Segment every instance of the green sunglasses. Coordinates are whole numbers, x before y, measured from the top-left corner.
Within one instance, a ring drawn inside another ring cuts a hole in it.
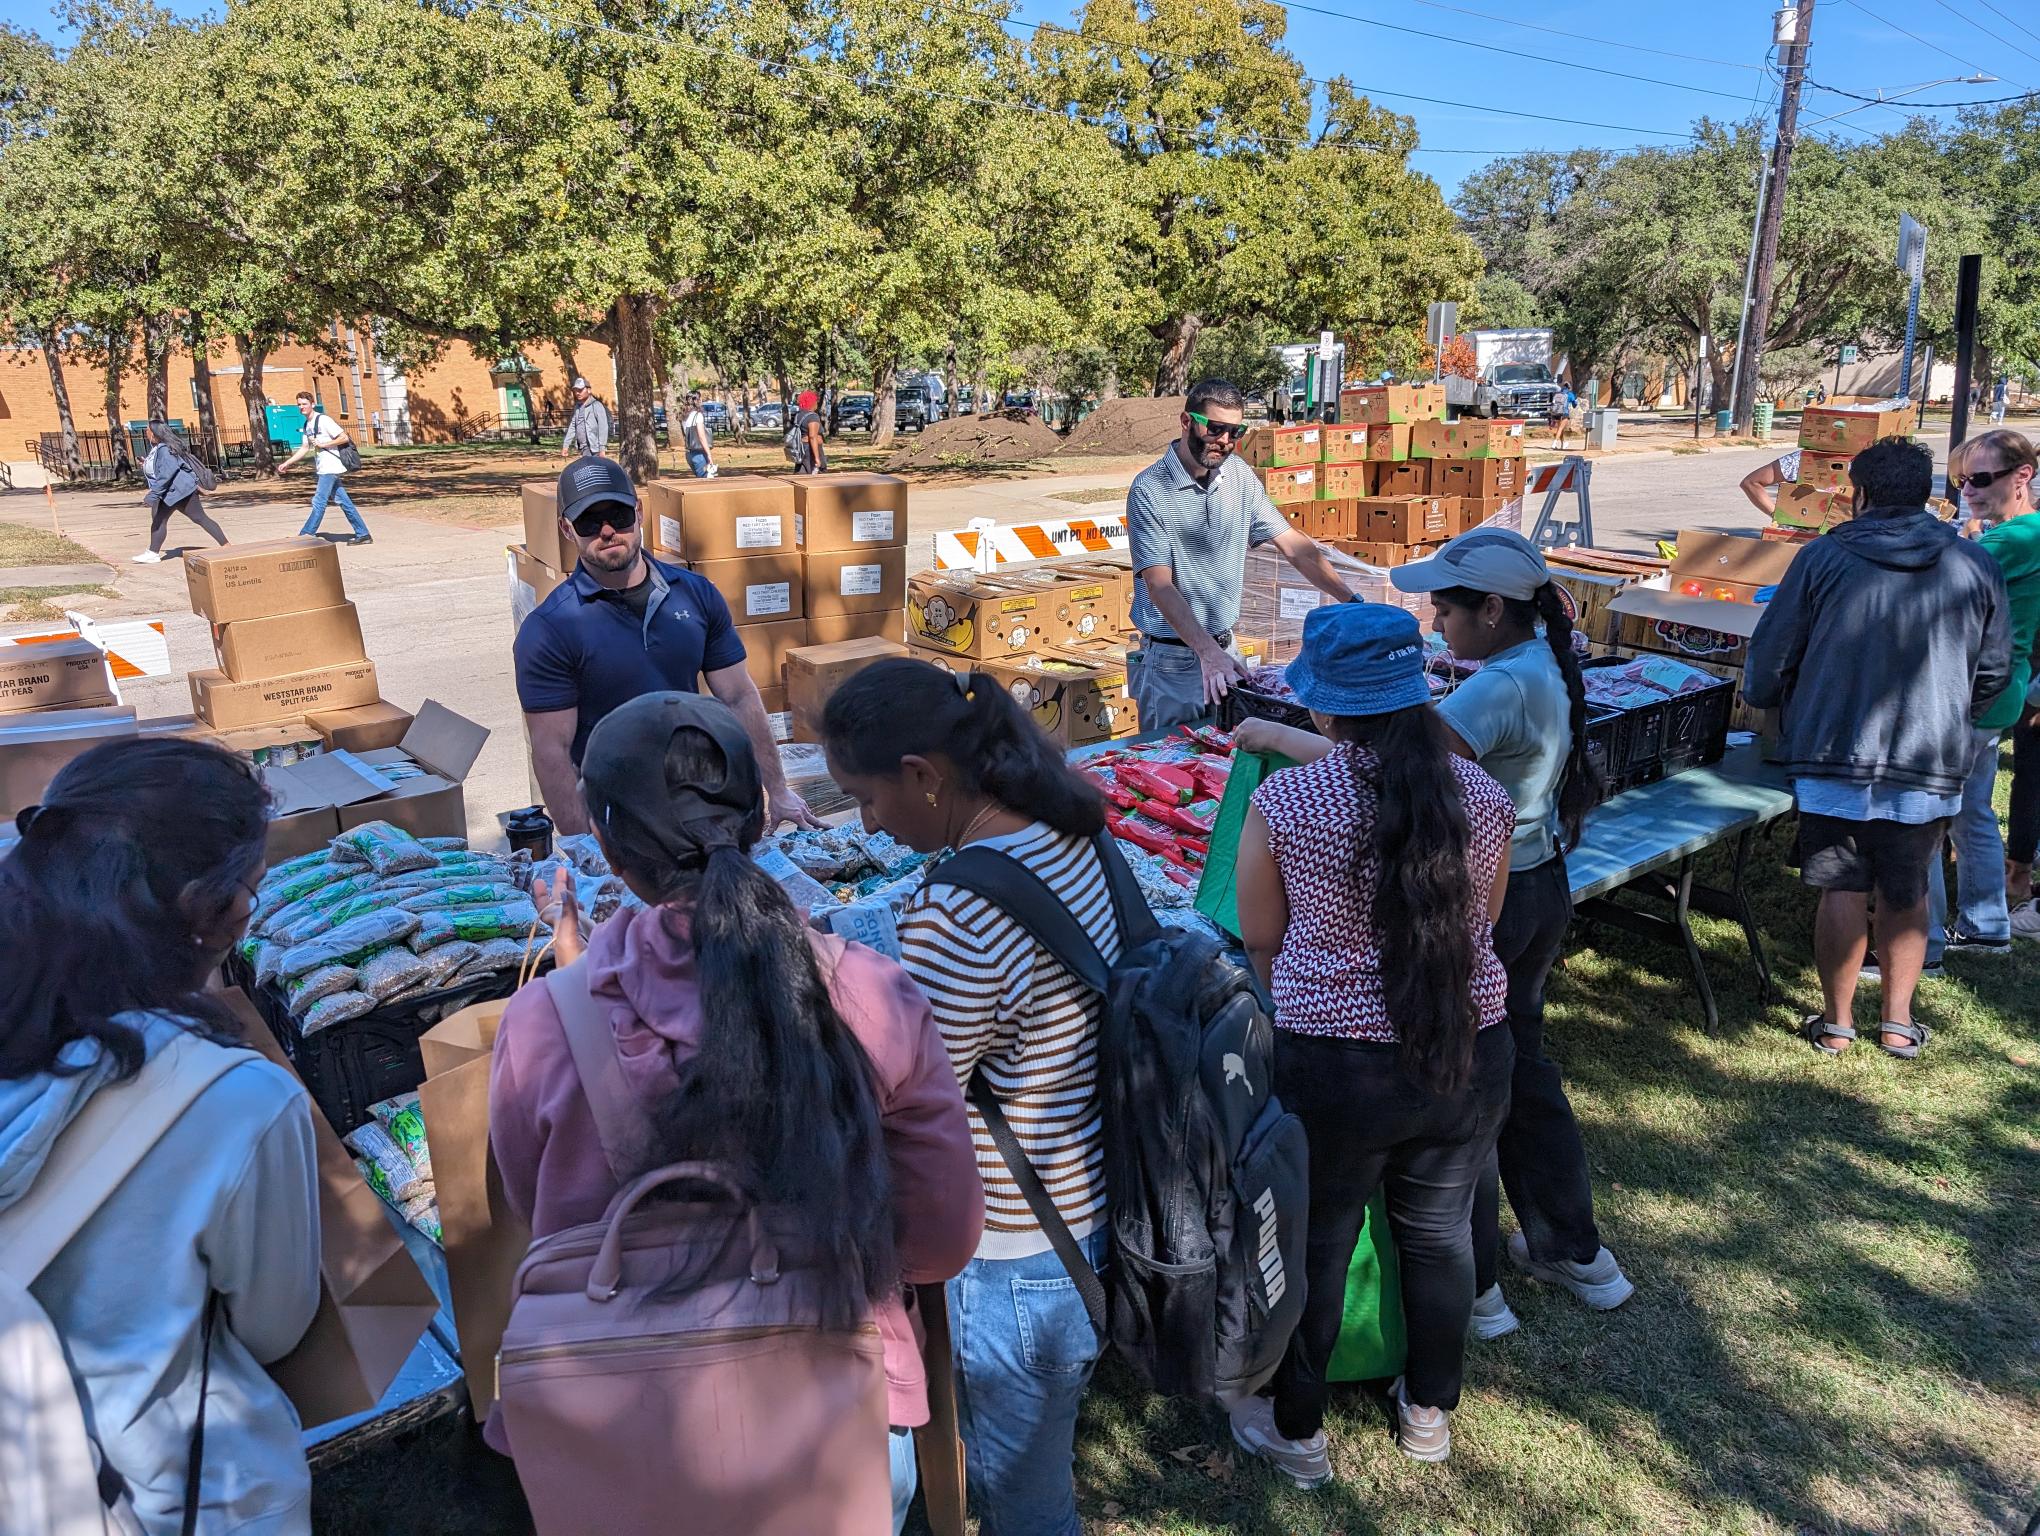
[[[1237,441],[1247,430],[1245,423],[1228,424],[1211,422],[1205,415],[1195,412],[1186,412],[1190,420],[1194,422],[1208,435],[1220,436]]]

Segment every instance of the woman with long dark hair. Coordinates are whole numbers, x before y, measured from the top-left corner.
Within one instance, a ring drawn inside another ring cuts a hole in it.
[[[1544,1048],[1544,990],[1573,914],[1566,862],[1600,787],[1586,751],[1586,698],[1566,601],[1535,546],[1512,530],[1481,527],[1448,543],[1432,558],[1390,571],[1399,590],[1431,593],[1436,629],[1453,655],[1482,665],[1437,705],[1454,751],[1476,761],[1507,789],[1515,805],[1508,894],[1492,939],[1508,975],[1507,1015],[1516,1046],[1510,1113],[1497,1144],[1498,1173],[1519,1222],[1510,1242],[1511,1258],[1530,1275],[1561,1286],[1595,1310],[1618,1308],[1635,1287],[1599,1238],[1583,1141],[1559,1072]],[[1499,1286],[1499,1190],[1491,1172],[1475,1205],[1479,1292],[1473,1327],[1481,1338],[1499,1337],[1519,1325]]]
[[[579,963],[590,998],[609,1022],[624,1088],[652,1129],[639,1172],[697,1158],[727,1165],[760,1202],[783,1210],[835,1261],[828,1327],[875,1315],[886,1349],[896,1529],[915,1488],[909,1426],[927,1422],[926,1389],[901,1284],[945,1281],[966,1262],[982,1226],[982,1202],[961,1102],[925,1000],[897,964],[861,946],[811,930],[778,884],[750,856],[764,829],[763,783],[743,726],[722,703],[690,694],[646,694],[611,713],[589,737],[580,780],[594,831],[612,867],[646,906],[620,913],[593,933]],[[550,986],[534,982],[512,999],[498,1032],[491,1088],[491,1138],[510,1205],[529,1219],[535,1238],[601,1219],[618,1188]],[[672,1467],[645,1467],[644,1477],[669,1481],[682,1525],[687,1491]],[[588,1508],[602,1509],[603,1488],[588,1488]],[[495,1419],[491,1441],[515,1453]]]
[[[314,1147],[308,1100],[296,1078],[251,1051],[233,1048],[234,1020],[204,988],[246,927],[264,865],[266,796],[246,762],[212,746],[170,739],[105,743],[64,766],[37,805],[16,816],[22,840],[0,862],[0,1261],[37,1249],[37,1206],[99,1200],[47,1262],[0,1263],[41,1305],[56,1329],[114,1491],[153,1536],[191,1529],[293,1536],[310,1531],[310,1481],[295,1410],[264,1368],[299,1343],[320,1299]],[[73,1128],[105,1157],[127,1137],[127,1170],[109,1192],[67,1134]]]
[[[1109,959],[1122,947],[1096,839],[1105,826],[1101,798],[1066,763],[1024,710],[990,676],[901,659],[879,663],[852,677],[827,703],[823,728],[832,778],[860,805],[864,822],[922,851],[984,849],[1002,853],[1045,882]],[[931,999],[956,1082],[978,1080],[995,1101],[1066,1226],[1094,1268],[1103,1260],[1108,1223],[1096,1057],[1103,1003],[998,905],[944,881],[940,864],[899,922],[903,963]],[[1079,1528],[1072,1483],[1075,1416],[1100,1348],[1079,1293],[972,1102],[969,1119],[986,1192],[986,1227],[974,1258],[949,1288],[967,1479],[984,1536],[1074,1536]]]
[[[1501,788],[1473,763],[1451,755],[1423,673],[1423,641],[1412,615],[1380,604],[1338,604],[1311,610],[1288,680],[1330,747],[1314,761],[1274,774],[1254,794],[1241,839],[1236,877],[1242,941],[1276,1002],[1275,1092],[1303,1122],[1311,1149],[1306,1311],[1274,1382],[1274,1395],[1232,1405],[1234,1439],[1306,1488],[1331,1477],[1323,1423],[1327,1368],[1339,1337],[1347,1273],[1370,1199],[1384,1190],[1400,1265],[1409,1359],[1395,1393],[1402,1449],[1416,1460],[1441,1461],[1450,1453],[1449,1411],[1457,1405],[1475,1280],[1470,1221],[1475,1188],[1506,1110],[1512,1043],[1501,1023],[1506,981],[1488,935],[1505,886],[1511,805]]]

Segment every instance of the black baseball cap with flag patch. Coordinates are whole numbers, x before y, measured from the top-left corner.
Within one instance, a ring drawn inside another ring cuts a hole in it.
[[[571,522],[596,505],[618,503],[635,508],[638,503],[637,494],[628,474],[621,464],[606,457],[591,455],[576,459],[561,472],[557,485],[558,515]]]

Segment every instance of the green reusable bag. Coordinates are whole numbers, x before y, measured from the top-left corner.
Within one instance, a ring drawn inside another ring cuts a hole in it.
[[[1237,937],[1239,930],[1235,885],[1235,876],[1238,845],[1252,794],[1269,775],[1296,764],[1282,756],[1236,751],[1224,794],[1208,842],[1209,847],[1194,903],[1195,909],[1215,923],[1224,933]]]
[[[1369,1204],[1364,1225],[1348,1269],[1340,1333],[1327,1370],[1327,1379],[1335,1381],[1371,1381],[1395,1377],[1402,1372],[1406,1354],[1406,1335],[1401,1299],[1397,1252],[1387,1222],[1385,1196],[1378,1190]]]

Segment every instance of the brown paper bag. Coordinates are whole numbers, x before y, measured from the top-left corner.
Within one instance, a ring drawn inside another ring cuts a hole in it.
[[[966,1496],[964,1447],[960,1438],[955,1387],[953,1347],[943,1284],[914,1286],[916,1304],[924,1331],[923,1356],[930,1411],[930,1422],[914,1429],[921,1488],[925,1498],[928,1524],[934,1536],[964,1536]]]
[[[512,1280],[531,1243],[530,1227],[507,1207],[489,1143],[489,1081],[496,1030],[506,1002],[490,1001],[459,1010],[421,1037],[420,1046],[428,1076],[419,1093],[432,1153],[454,1320],[476,1421],[485,1420],[495,1398],[495,1358],[509,1314]]]
[[[317,1108],[312,1109],[319,1191],[322,1292],[311,1328],[292,1353],[269,1368],[308,1428],[373,1408],[410,1355],[437,1310],[436,1298],[403,1244],[381,1199],[365,1184],[354,1161]],[[289,1063],[273,1034],[244,993],[231,988],[217,995],[240,1021],[245,1042],[289,1071]]]

